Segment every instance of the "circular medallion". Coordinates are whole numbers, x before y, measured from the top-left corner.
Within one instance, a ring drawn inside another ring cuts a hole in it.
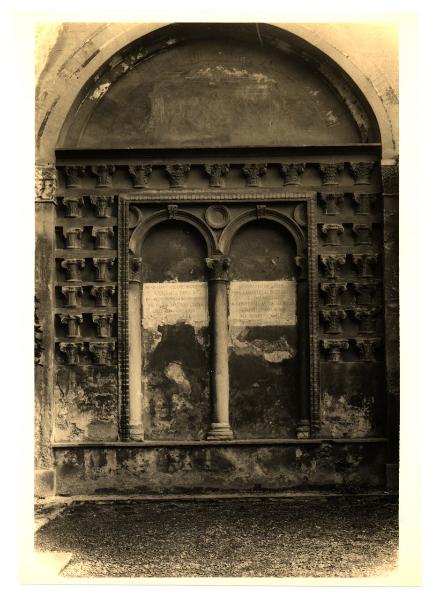
[[[302,202],[295,207],[293,215],[294,219],[297,223],[298,225],[303,226],[307,226],[307,217],[306,206],[304,202]]]
[[[230,214],[227,208],[223,205],[212,205],[207,208],[205,214],[205,219],[209,226],[215,229],[220,229],[226,226],[230,218]]]

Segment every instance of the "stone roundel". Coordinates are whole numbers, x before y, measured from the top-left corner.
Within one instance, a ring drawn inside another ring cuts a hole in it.
[[[212,205],[207,208],[205,214],[205,219],[208,225],[214,229],[221,229],[227,225],[230,219],[230,214],[228,209],[226,206],[217,204],[219,205]]]

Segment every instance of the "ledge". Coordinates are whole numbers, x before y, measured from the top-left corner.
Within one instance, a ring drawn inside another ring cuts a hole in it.
[[[383,437],[371,437],[369,438],[311,438],[307,439],[287,438],[271,439],[273,438],[257,439],[212,440],[156,440],[134,441],[101,441],[65,442],[53,442],[51,447],[55,449],[68,448],[100,448],[105,447],[120,448],[143,447],[197,447],[220,446],[249,446],[296,445],[319,445],[324,443],[337,444],[382,444],[387,442],[387,438]]]

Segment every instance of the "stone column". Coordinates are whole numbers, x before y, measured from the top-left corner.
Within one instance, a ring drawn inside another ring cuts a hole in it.
[[[131,440],[140,441],[144,439],[144,432],[142,418],[142,347],[141,330],[142,326],[141,321],[142,292],[141,275],[141,258],[135,257],[131,257],[129,264],[128,320],[129,356],[129,436]]]
[[[216,440],[233,439],[233,434],[229,422],[229,379],[228,356],[228,300],[227,293],[229,258],[225,256],[214,256],[205,260],[209,273],[208,281],[209,291],[209,306],[211,337],[211,387],[212,409],[212,420],[207,438]]]
[[[298,329],[299,338],[298,342],[299,364],[299,395],[300,399],[299,408],[299,418],[296,433],[298,439],[306,439],[310,437],[310,412],[309,389],[309,351],[308,300],[307,262],[306,257],[296,257],[296,264],[299,270],[297,281],[298,288],[297,295],[298,311],[297,309],[298,321]]]

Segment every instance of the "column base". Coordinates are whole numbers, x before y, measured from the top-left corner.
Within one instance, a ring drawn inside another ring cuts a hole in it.
[[[206,439],[211,440],[229,440],[234,438],[233,433],[230,427],[229,423],[211,423],[210,428],[206,437]]]
[[[296,435],[297,439],[309,439],[310,437],[310,424],[308,420],[303,420],[298,423],[296,431]]]
[[[129,438],[134,441],[143,441],[144,439],[144,430],[143,425],[134,425],[130,424],[129,427]]]

